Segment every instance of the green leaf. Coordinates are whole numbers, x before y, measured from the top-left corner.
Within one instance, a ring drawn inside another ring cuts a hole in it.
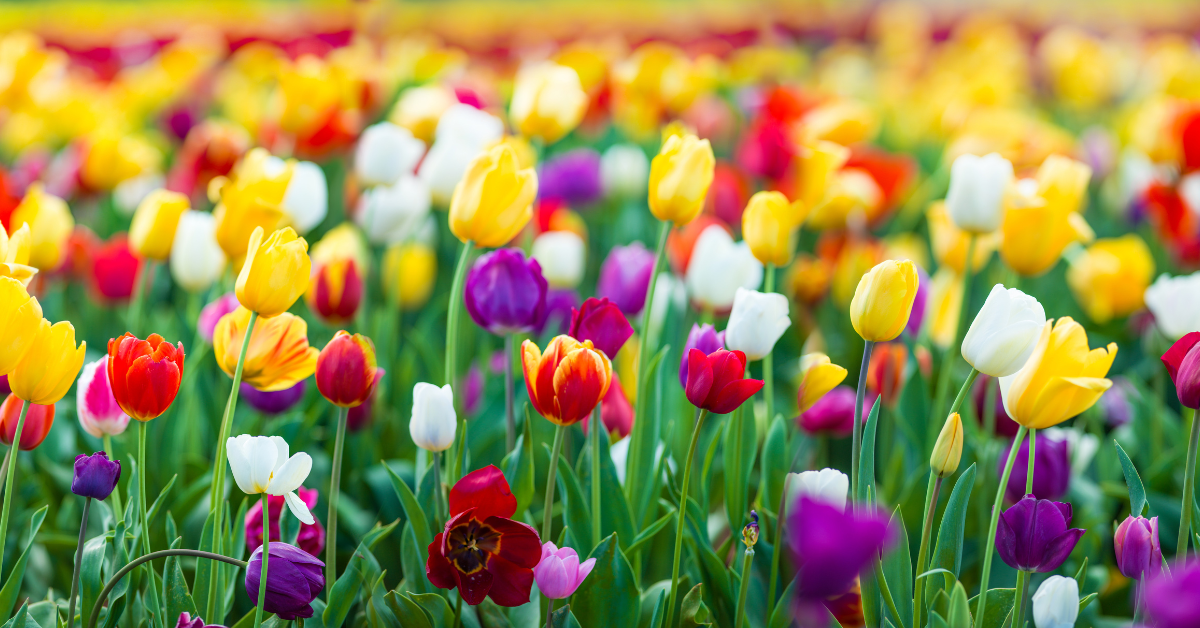
[[[98,596],[104,585],[102,570],[105,562],[108,548],[108,536],[101,535],[87,541],[84,546],[80,571],[81,623],[85,623],[90,616]]]
[[[524,408],[525,419],[523,427],[523,433],[519,434],[514,444],[514,449],[505,456],[501,464],[504,474],[517,501],[516,515],[520,517],[531,504],[535,496],[535,478],[533,440],[531,428],[532,422],[529,403],[525,403]]]
[[[21,606],[16,615],[3,624],[3,628],[30,628],[28,619],[28,604],[26,603]]]
[[[681,604],[680,615],[681,626],[688,628],[711,625],[708,609],[703,602],[703,584],[699,583],[685,595]]]
[[[498,605],[489,598],[486,598],[476,607],[482,628],[513,628],[505,614]]]
[[[592,538],[592,532],[589,502],[585,497],[576,474],[564,457],[560,456],[558,460],[558,467],[556,480],[559,498],[563,505],[563,522],[570,530],[571,535],[578,541],[582,542]]]
[[[624,554],[620,552],[615,534],[609,536],[596,547],[588,557],[597,559],[590,576],[582,582],[572,598],[576,610],[580,610],[581,628],[596,628],[637,625],[640,608],[639,590],[636,578]]]
[[[540,624],[540,594],[535,581],[531,587],[530,600],[528,603],[507,609],[507,619],[514,628],[538,628]],[[445,628],[452,628],[448,626]]]
[[[898,506],[892,515],[890,526],[897,534],[896,545],[882,560],[883,574],[901,617],[897,618],[893,617],[893,624],[900,626],[911,626],[913,617],[913,576],[908,538],[901,511]],[[885,614],[890,614],[890,610],[885,606]]]
[[[433,541],[428,520],[424,511],[419,504],[415,496],[404,481],[385,462],[383,466],[387,471],[393,487],[401,503],[408,521],[413,523],[414,538],[418,548],[426,548]],[[407,571],[405,576],[409,577]]]
[[[432,593],[434,588],[425,574],[425,558],[428,545],[422,546],[416,540],[412,522],[408,521],[401,532],[401,565],[405,578],[405,584],[409,591],[417,593]]]
[[[111,628],[120,617],[127,603],[125,596],[130,586],[131,577],[125,577],[112,590],[108,597],[108,614],[105,620],[105,628]],[[126,545],[127,527],[124,519],[117,524],[113,537],[115,550],[111,566],[107,572],[114,573],[128,564],[128,551]]]
[[[103,628],[114,628],[122,615],[125,608],[128,602],[128,598],[123,595],[115,600],[110,600]]]
[[[676,521],[677,513],[672,512],[662,516],[643,530],[625,549],[626,554],[632,555],[640,551],[643,546],[651,540],[671,523]]]
[[[651,616],[649,628],[660,628],[665,619],[665,615],[667,595],[667,591],[665,589],[658,592],[652,615]]]
[[[196,604],[191,596],[179,562],[179,556],[169,556],[164,560],[163,575],[163,598],[166,609],[166,613],[163,619],[168,624],[177,621],[181,613],[186,612],[194,617],[198,615]],[[182,538],[176,538],[170,549],[177,549],[181,546]]]
[[[695,499],[688,499],[685,541],[697,558],[702,581],[710,585],[710,597],[713,601],[717,624],[722,626],[733,625],[736,608],[735,587],[731,581],[730,574],[724,563],[712,549],[707,537],[706,520]]]
[[[640,377],[635,413],[636,419],[633,426],[627,461],[626,483],[625,487],[635,521],[640,525],[649,515],[651,500],[659,494],[660,475],[654,473],[656,445],[659,441],[661,430],[661,413],[650,410],[651,402],[659,395],[661,375],[659,368],[670,346],[664,344],[646,364],[646,373]]]
[[[385,594],[389,594],[384,585],[384,580],[386,576],[386,571],[382,571],[369,590],[363,593],[367,596],[364,602],[364,608],[368,623],[373,628],[403,628],[404,624],[401,624],[385,600]]]
[[[794,577],[789,583],[782,593],[767,624],[767,628],[787,628],[791,626],[794,618],[793,616],[790,602],[793,598],[797,581]]]
[[[379,577],[380,571],[379,563],[370,551],[378,541],[390,533],[400,523],[397,521],[385,526],[376,525],[361,541],[350,560],[345,571],[334,584],[331,590],[330,601],[321,617],[325,628],[341,628],[346,617],[359,592],[367,582],[373,582]]]
[[[1079,569],[1073,578],[1077,581],[1078,589],[1081,591],[1085,590],[1087,571],[1089,562],[1088,557],[1085,556],[1083,561]]]
[[[956,582],[954,586],[953,592],[950,597],[949,611],[946,620],[948,628],[970,628],[972,622],[972,618],[970,613],[966,591],[961,582]]]
[[[729,416],[723,447],[725,502],[726,511],[731,528],[735,530],[740,529],[749,519],[748,497],[750,476],[756,459],[757,439],[755,419],[752,412],[740,407]]]
[[[935,611],[930,611],[929,616],[929,621],[926,628],[949,628],[949,627],[945,619]]]
[[[176,473],[162,489],[157,497],[150,507],[147,516],[150,524],[153,524],[157,514],[162,507],[164,499],[171,489],[178,477]]]
[[[881,404],[874,403],[869,414],[863,431],[859,462],[859,468],[855,493],[857,500],[861,502],[866,501],[868,486],[873,487],[875,480],[875,439],[879,413]]]
[[[438,594],[427,593],[429,594],[410,593],[407,597],[418,605],[431,618],[434,628],[453,628],[453,612],[445,598]]]
[[[1114,442],[1129,492],[1131,515],[1135,516],[1141,516],[1147,504],[1146,493],[1141,479],[1132,461],[1118,442],[1114,438]]]
[[[240,560],[245,558],[246,547],[244,522],[248,511],[250,499],[243,495],[238,509],[232,520],[226,521],[225,537],[229,555]],[[239,578],[238,574],[241,568],[225,563],[218,563],[224,595],[220,602],[218,615],[223,617],[232,606],[233,598],[236,590],[243,588],[244,578]],[[264,625],[267,623],[264,617]]]
[[[600,481],[601,495],[601,528],[599,537],[604,538],[616,532],[619,544],[623,551],[631,555],[627,547],[635,537],[632,513],[616,474],[616,470],[610,454],[608,438],[602,431],[599,441]],[[578,466],[581,470],[578,476],[582,487],[586,487],[586,497],[590,514],[591,485],[591,448],[587,447],[579,458]],[[592,543],[592,536],[584,540],[584,547],[590,547]]]
[[[1015,588],[1002,588],[1000,589],[990,589],[987,593],[987,603],[984,616],[980,628],[1000,628],[1013,608],[1015,597]],[[969,600],[969,607],[972,611],[972,616],[977,615],[979,596],[977,595]]]
[[[59,616],[57,606],[54,602],[48,601],[41,601],[28,606],[28,617],[41,628],[57,628],[61,619]]]
[[[957,578],[961,568],[962,550],[965,532],[965,524],[972,491],[977,471],[976,465],[972,464],[958,478],[948,500],[938,530],[937,541],[929,562],[929,569],[946,569]],[[933,578],[926,585],[926,603],[930,602],[938,591],[945,588],[945,579]]]
[[[788,435],[785,422],[780,414],[772,419],[764,441],[761,457],[760,483],[762,487],[760,495],[764,507],[773,511],[777,510],[782,501],[783,489],[787,474],[789,462],[787,457]]]
[[[19,594],[27,565],[30,557],[29,553],[38,532],[48,512],[48,506],[44,506],[32,514],[25,537],[26,543],[19,558],[9,573],[8,577],[0,591],[0,623],[7,622],[12,615],[12,611]]]
[[[569,603],[553,612],[551,616],[551,626],[554,628],[579,628],[582,626],[573,613]]]
[[[1078,608],[1081,613],[1092,601],[1098,597],[1098,593],[1094,592],[1085,596],[1080,599]]]
[[[196,563],[193,588],[194,594],[193,599],[198,601],[206,614],[209,610],[209,594],[211,586],[211,575],[216,561],[211,560],[199,559]],[[211,552],[213,548],[214,514],[211,510],[205,519],[202,529],[198,549]],[[223,617],[204,618],[214,622],[221,622]]]

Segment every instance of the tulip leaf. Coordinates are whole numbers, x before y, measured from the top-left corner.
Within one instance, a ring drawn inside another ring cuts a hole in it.
[[[333,585],[329,599],[330,601],[322,614],[322,618],[325,628],[341,628],[344,621],[360,590],[368,582],[374,582],[379,576],[381,570],[378,562],[370,550],[381,539],[389,534],[400,523],[397,521],[385,526],[376,525],[360,542],[341,577]]]
[[[385,595],[393,595],[387,591],[384,582],[387,571],[382,571],[373,584],[369,589],[364,590],[365,597],[364,602],[365,612],[368,621],[368,625],[374,628],[403,628],[409,624],[401,624],[385,600]]]
[[[26,603],[21,606],[16,615],[4,623],[2,628],[34,628],[29,626],[28,607],[28,603]]]
[[[714,605],[713,609],[717,617],[716,623],[722,626],[733,625],[736,607],[735,593],[736,589],[730,578],[730,571],[711,547],[707,537],[706,520],[695,499],[687,499],[688,515],[686,521],[688,533],[684,537],[696,558],[701,574],[701,580],[711,586],[710,595]]]
[[[793,578],[781,594],[767,623],[767,628],[789,628],[794,620],[794,616],[791,601],[795,595],[795,590],[797,583],[797,579]]]
[[[911,626],[913,616],[913,576],[909,541],[901,510],[897,506],[892,515],[889,527],[896,532],[896,546],[884,556],[882,563],[883,576],[887,584],[901,617],[893,617],[893,623],[898,626]],[[890,610],[885,606],[885,616],[890,614]]]
[[[1139,474],[1130,458],[1118,442],[1114,438],[1114,442],[1128,489],[1131,515],[1136,517],[1141,516],[1147,504],[1146,492]]]
[[[601,494],[601,528],[599,536],[603,538],[615,532],[623,551],[629,554],[628,546],[635,537],[633,520],[630,508],[616,474],[615,466],[612,461],[607,436],[602,432],[599,441],[600,480]],[[581,469],[578,475],[582,487],[586,487],[586,497],[590,513],[591,483],[591,449],[589,446],[580,457],[577,466]],[[584,539],[584,547],[590,546],[593,541],[591,537]]]
[[[1015,589],[1011,588],[988,589],[987,596],[987,604],[982,622],[976,624],[983,628],[1001,628],[1013,609],[1015,597]],[[978,613],[978,595],[969,600],[968,604],[973,617]]]
[[[866,502],[869,486],[874,493],[875,471],[875,444],[876,430],[881,403],[874,403],[868,416],[862,435],[857,482],[855,489],[855,495],[858,502]]]
[[[1083,597],[1079,600],[1079,604],[1078,609],[1081,613],[1092,601],[1098,597],[1098,593],[1094,592]]]
[[[419,605],[430,617],[434,628],[453,628],[453,612],[445,598],[441,595],[430,593],[425,594],[409,593],[408,598]]]
[[[162,507],[166,496],[173,487],[178,477],[175,473],[161,491],[150,507],[147,516],[149,523],[153,523],[159,511]]]
[[[584,495],[582,488],[574,471],[564,457],[560,456],[557,462],[557,476],[556,480],[559,498],[563,505],[563,521],[565,526],[570,529],[572,536],[578,541],[591,543],[592,535],[591,518],[589,512],[588,502]]]
[[[80,572],[81,622],[85,624],[90,615],[99,594],[104,585],[102,570],[105,562],[108,548],[109,535],[101,535],[88,540],[84,545]]]
[[[723,455],[724,463],[725,507],[731,529],[737,532],[749,519],[748,496],[750,475],[753,469],[756,457],[757,443],[756,424],[752,409],[746,409],[745,404],[730,414],[725,432]]]
[[[657,594],[650,621],[649,628],[660,628],[665,619],[665,614],[667,595],[667,589],[662,589]]]
[[[30,557],[30,550],[34,543],[35,538],[48,512],[48,506],[44,506],[32,514],[25,537],[25,545],[20,556],[9,573],[8,577],[0,591],[0,623],[7,622],[12,615],[12,611],[19,594],[24,576]]]
[[[1077,582],[1078,588],[1081,591],[1085,590],[1087,574],[1087,570],[1089,562],[1089,558],[1085,556],[1083,561],[1074,578]]]
[[[676,521],[677,515],[674,511],[662,516],[636,536],[624,551],[630,555],[637,553],[647,543],[651,540],[671,523]]]
[[[237,559],[243,559],[247,550],[245,539],[245,527],[244,523],[249,506],[250,500],[244,495],[238,509],[232,520],[226,521],[226,529],[225,534],[227,554]],[[239,567],[225,563],[218,563],[217,566],[220,570],[220,581],[224,589],[225,594],[218,612],[218,616],[224,616],[232,606],[234,591],[243,586],[243,579],[238,577]]]
[[[784,420],[781,415],[776,415],[771,421],[763,445],[761,457],[761,486],[760,499],[764,507],[773,511],[779,508],[782,501],[783,489],[787,475],[789,462],[787,458],[788,434]]]
[[[203,613],[210,613],[209,602],[210,583],[212,571],[215,566],[216,561],[200,559],[196,561],[193,592],[193,599],[199,600],[203,612],[201,616],[214,622],[222,621],[222,617],[207,618]],[[198,549],[202,551],[212,551],[215,513],[210,511],[204,522],[202,530]],[[122,524],[118,524],[118,539],[119,539]]]
[[[476,608],[482,628],[513,628],[507,617],[499,606],[489,598],[485,598]]]
[[[123,595],[115,600],[112,600],[110,595],[110,602],[107,608],[107,612],[103,628],[114,628],[122,615],[125,608],[128,602],[128,598]]]
[[[709,611],[703,601],[703,582],[696,585],[685,595],[681,604],[680,615],[681,625],[687,628],[712,625],[709,620]]]
[[[571,605],[567,604],[551,613],[550,623],[553,628],[581,628],[581,624],[571,610]]]
[[[535,582],[531,585],[530,601],[525,604],[507,609],[507,619],[514,628],[538,628],[540,621],[540,593]],[[446,628],[453,628],[447,624]]]
[[[956,578],[960,574],[966,518],[977,470],[976,464],[972,464],[957,479],[946,505],[938,530],[937,541],[929,560],[928,570],[941,569],[947,570]],[[946,579],[933,578],[926,585],[926,602],[932,601],[934,595],[947,586]]]
[[[385,602],[395,617],[404,628],[442,628],[435,623],[433,616],[417,602],[395,591],[390,591],[384,597]]]
[[[640,610],[640,593],[635,576],[624,554],[620,550],[614,533],[602,541],[588,556],[597,560],[591,573],[574,593],[572,600],[576,609],[581,611],[577,618],[582,618],[581,628],[597,628],[617,626],[637,626]]]
[[[419,504],[415,496],[404,481],[386,463],[382,464],[389,474],[389,478],[405,512],[407,520],[413,524],[412,529],[418,549],[427,547],[432,541],[431,529],[426,514]],[[406,572],[404,577],[412,577]]]
[[[935,611],[930,611],[929,616],[929,620],[927,626],[929,628],[949,628],[949,627],[946,621],[940,614]],[[964,628],[968,628],[969,624],[963,627]]]
[[[105,621],[105,628],[111,628],[120,617],[127,603],[125,596],[130,586],[130,582],[134,574],[124,578],[112,589],[108,597],[108,615]],[[127,530],[125,520],[119,521],[114,533],[114,555],[108,573],[114,573],[129,563],[126,542]]]
[[[950,599],[948,613],[946,620],[949,628],[970,628],[972,622],[972,618],[970,613],[966,591],[961,582],[956,582],[953,589]]]
[[[654,473],[656,449],[661,433],[661,412],[651,410],[651,401],[661,402],[661,364],[670,347],[664,344],[645,365],[647,370],[644,375],[639,374],[635,407],[635,418],[630,438],[629,453],[626,464],[626,478],[625,491],[628,496],[634,520],[639,528],[651,514],[650,508],[653,498],[661,492],[657,489],[662,478]],[[645,341],[643,329],[641,341]]]
[[[28,606],[28,618],[41,628],[57,628],[61,619],[58,613],[57,605],[51,601],[41,601]]]
[[[196,604],[191,596],[179,562],[179,556],[169,556],[164,560],[163,575],[163,598],[165,606],[164,621],[168,623],[179,618],[181,613],[186,612],[193,616],[198,616]],[[177,537],[171,545],[171,549],[178,549],[182,543],[182,537]]]
[[[516,517],[520,517],[531,504],[535,496],[534,461],[533,439],[531,429],[532,422],[529,403],[525,403],[525,419],[522,433],[518,435],[514,445],[514,449],[505,456],[501,464],[505,476],[517,501]]]
[[[419,593],[430,593],[434,590],[425,573],[425,556],[429,545],[421,546],[416,539],[412,523],[410,520],[405,525],[401,533],[401,564],[407,589],[412,592]]]

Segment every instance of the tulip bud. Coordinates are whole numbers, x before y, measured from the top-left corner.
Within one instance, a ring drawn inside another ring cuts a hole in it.
[[[1072,516],[1071,504],[1037,499],[1032,495],[1026,495],[1010,508],[1000,513],[995,542],[996,552],[1006,564],[1017,570],[1041,573],[1054,571],[1066,560],[1086,530],[1076,528],[1069,528]]]
[[[689,402],[698,409],[704,409],[716,414],[727,414],[740,406],[763,387],[763,381],[750,379],[745,377],[747,359],[742,351],[728,351],[721,349],[707,356],[697,349],[692,349],[688,355],[688,373],[685,392]]]
[[[306,293],[306,302],[309,308],[328,325],[337,325],[353,319],[361,302],[364,291],[364,283],[362,275],[354,259],[337,259],[318,265],[314,270],[314,275],[309,289]]]
[[[711,324],[706,323],[702,325],[693,323],[685,342],[680,366],[679,375],[681,386],[686,387],[688,376],[688,355],[692,349],[698,349],[706,355],[711,354],[720,349],[725,349],[725,331],[717,332]]]
[[[711,146],[707,139],[701,140],[694,135],[673,135],[667,138],[651,165],[649,181],[649,207],[656,218],[663,221],[671,221],[677,226],[682,226],[692,221],[700,212],[713,179],[715,160]]]
[[[733,306],[738,288],[756,289],[761,285],[764,271],[763,266],[754,256],[745,242],[734,243],[728,232],[720,226],[711,225],[701,233],[692,250],[685,277],[688,293],[692,301],[700,307],[717,312],[726,312]]]
[[[606,355],[615,357],[620,349],[633,334],[633,329],[620,309],[606,299],[588,298],[580,308],[572,311],[572,320],[568,335],[580,341],[591,341],[594,347]]]
[[[851,321],[856,332],[865,340],[877,342],[893,340],[904,329],[917,293],[918,279],[915,264],[908,260],[900,262],[888,260],[878,264],[861,278],[856,288],[850,307]]]
[[[791,260],[795,246],[796,231],[799,222],[791,204],[782,193],[762,191],[752,196],[742,215],[742,234],[755,257],[764,264],[787,265]]]
[[[152,192],[138,205],[130,227],[129,237],[131,248],[141,257],[165,262],[170,254],[182,213],[189,209],[190,204],[187,197],[177,192],[160,189]]]
[[[552,288],[575,288],[582,281],[586,266],[586,250],[584,240],[578,235],[569,231],[550,231],[540,235],[534,240],[530,256],[538,262],[547,281]]]
[[[344,330],[338,332],[320,353],[317,360],[315,377],[318,389],[325,398],[336,405],[346,408],[358,406],[369,397],[375,385],[376,355],[374,346],[370,339],[360,334],[351,335]]]
[[[1144,302],[1154,316],[1155,325],[1170,339],[1177,339],[1192,331],[1200,331],[1200,271],[1189,275],[1173,277],[1163,274],[1144,291]]]
[[[1004,195],[1013,178],[1013,165],[999,153],[991,153],[982,157],[970,154],[960,155],[952,164],[949,187],[946,198],[946,207],[952,220],[960,229],[978,234],[992,232],[1000,227],[1004,210],[1003,203]]]
[[[742,528],[742,540],[747,549],[751,550],[757,542],[759,538],[759,527],[757,511],[751,510],[750,514],[752,521]]]
[[[108,302],[127,302],[133,295],[142,265],[141,259],[134,254],[125,235],[118,233],[93,251],[90,258],[90,285],[101,300]]]
[[[34,333],[34,338],[28,352],[9,376],[9,384],[15,396],[35,404],[52,405],[62,399],[71,387],[82,366],[86,351],[86,342],[82,342],[76,348],[74,327],[69,322],[63,321],[50,325],[49,321],[43,319]]]
[[[1079,613],[1079,584],[1074,578],[1055,575],[1049,577],[1041,584],[1031,600],[1033,618],[1036,628],[1073,628]]]
[[[392,185],[406,173],[411,174],[425,151],[425,143],[417,138],[406,128],[384,121],[368,127],[361,133],[355,154],[355,171],[360,184],[365,186]]]
[[[119,461],[110,461],[106,452],[101,451],[89,456],[82,454],[77,455],[74,464],[74,473],[71,486],[72,493],[81,496],[102,500],[107,498],[116,486],[120,478],[121,472],[121,465]]]
[[[726,348],[744,352],[750,361],[760,360],[767,356],[790,325],[788,313],[788,300],[784,295],[776,293],[763,293],[738,287],[725,333]]]
[[[268,566],[266,593],[263,610],[268,613],[275,613],[280,619],[289,620],[314,616],[311,602],[324,590],[325,580],[323,573],[324,563],[301,549],[282,542],[269,544],[270,559]],[[256,604],[262,575],[262,545],[251,556],[244,581],[245,589],[252,602]]]
[[[439,387],[423,382],[418,382],[413,389],[413,409],[409,424],[410,434],[415,444],[428,451],[435,452],[445,451],[453,444],[456,434],[456,412],[454,408],[453,392],[449,384]]]
[[[174,239],[170,251],[170,269],[173,279],[185,290],[192,293],[203,293],[224,273],[227,261],[225,254],[215,238],[216,223],[212,214],[201,211],[187,210],[180,216]]]
[[[1185,335],[1173,344],[1161,358],[1176,388],[1178,398],[1182,406],[1195,409],[1200,407],[1200,332],[1194,331]]]
[[[1043,307],[1036,299],[1016,289],[1005,289],[1003,285],[996,283],[963,339],[961,352],[966,361],[981,372],[994,377],[1005,377],[1016,373],[1026,362],[1033,351],[1046,320]]]
[[[567,547],[559,548],[552,542],[543,543],[541,558],[533,571],[540,593],[549,599],[564,599],[570,597],[594,568],[596,558],[589,558],[581,563],[575,550]]]
[[[1114,551],[1119,569],[1124,576],[1138,580],[1156,576],[1161,572],[1162,556],[1158,531],[1158,517],[1147,518],[1129,515],[1118,527],[1114,535]]]
[[[55,413],[55,406],[51,404],[30,404],[28,408],[20,439],[20,450],[29,451],[37,448],[44,440],[52,427]],[[11,447],[15,438],[23,402],[16,394],[9,394],[0,407],[0,442]]]
[[[427,244],[416,242],[390,246],[385,252],[382,264],[382,277],[385,293],[397,303],[402,310],[409,311],[420,309],[428,302],[436,282],[437,268],[436,252]]]
[[[832,363],[828,356],[818,352],[803,355],[799,360],[800,374],[801,381],[798,387],[797,398],[798,407],[802,414],[806,412],[828,393],[844,380],[848,372],[845,368]]]
[[[935,443],[930,459],[931,470],[940,478],[948,477],[956,472],[961,459],[963,443],[963,425],[959,414],[955,412],[948,417]]]
[[[260,227],[256,227],[250,238],[246,258],[236,283],[236,291],[239,301],[243,306],[265,318],[273,317],[287,311],[307,289],[311,272],[311,261],[308,254],[308,243],[289,227],[274,232],[263,242],[264,230]]]

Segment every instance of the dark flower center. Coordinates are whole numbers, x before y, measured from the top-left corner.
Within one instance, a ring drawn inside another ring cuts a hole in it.
[[[447,537],[445,557],[461,572],[468,575],[482,570],[486,566],[488,555],[498,553],[501,543],[501,536],[498,532],[475,519],[470,520],[451,529]]]

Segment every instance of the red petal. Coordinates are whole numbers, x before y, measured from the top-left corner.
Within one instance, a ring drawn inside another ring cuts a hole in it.
[[[130,395],[128,402],[130,406],[126,411],[133,417],[142,420],[148,420],[160,416],[170,405],[177,395],[180,384],[180,373],[175,361],[155,361],[149,356],[143,356],[136,359],[128,372],[126,382]]]
[[[541,541],[537,532],[529,525],[506,518],[496,517],[490,517],[482,523],[498,532],[501,536],[500,544],[495,554],[519,567],[523,567],[531,569],[539,563],[541,556]]]
[[[525,568],[514,564],[496,555],[490,555],[485,572],[494,576],[491,585],[489,596],[498,605],[504,607],[516,607],[529,602],[534,575],[531,568]]]
[[[745,378],[746,355],[740,351],[717,350],[710,358],[712,365],[714,381],[713,387],[719,389],[732,382]]]
[[[444,589],[454,589],[457,585],[454,569],[442,553],[443,533],[439,533],[428,547],[428,555],[426,567],[427,577],[434,586]]]
[[[688,360],[687,384],[685,390],[687,399],[697,407],[702,407],[709,394],[713,384],[713,369],[708,358],[701,350],[693,348],[689,351]]]
[[[735,409],[760,390],[763,386],[764,382],[760,380],[740,379],[712,392],[703,407],[716,414],[727,414]]]
[[[474,517],[482,521],[493,516],[509,518],[516,512],[517,502],[501,470],[492,464],[465,476],[454,485],[449,494],[449,512],[455,515],[471,508],[475,508]]]
[[[457,580],[460,594],[466,603],[473,606],[480,604],[493,587],[493,574],[487,569],[482,569],[472,574],[464,574],[455,569],[454,573]]]
[[[1177,341],[1162,355],[1161,360],[1166,367],[1173,382],[1176,377],[1178,369],[1184,358],[1194,345],[1200,342],[1200,332],[1194,331],[1185,335]]]

